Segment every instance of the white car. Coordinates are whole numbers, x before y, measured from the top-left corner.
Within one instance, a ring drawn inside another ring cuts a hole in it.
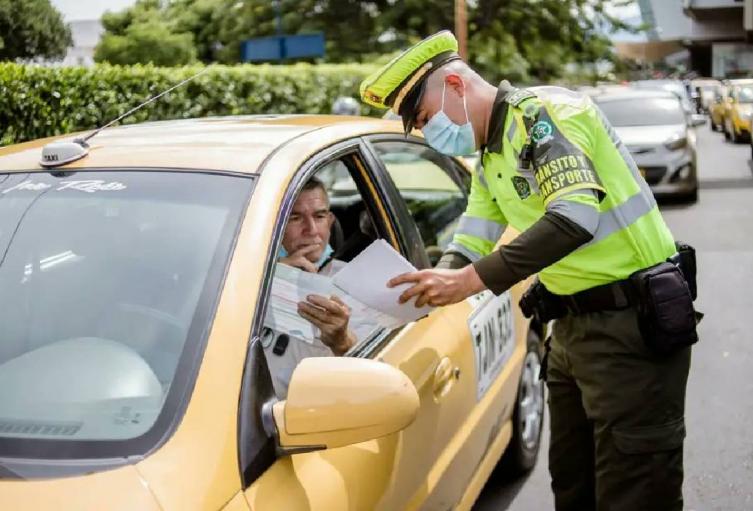
[[[696,136],[694,126],[704,123],[704,118],[687,113],[680,98],[675,93],[659,90],[634,90],[594,96],[593,100],[601,109],[629,151],[656,196],[673,195],[692,201],[697,200],[698,188],[698,180],[696,170]]]

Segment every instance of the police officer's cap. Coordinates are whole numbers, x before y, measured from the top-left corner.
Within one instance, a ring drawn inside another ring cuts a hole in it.
[[[452,33],[445,30],[428,37],[405,51],[365,79],[360,86],[360,93],[363,101],[376,107],[389,108],[401,117],[406,135],[412,129],[418,107],[425,91],[426,81],[430,74],[448,62],[459,59],[457,41]]]

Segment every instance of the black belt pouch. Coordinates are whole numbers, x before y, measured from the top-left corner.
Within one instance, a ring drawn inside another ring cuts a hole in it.
[[[638,309],[640,331],[648,347],[658,354],[667,355],[697,342],[696,319],[691,293],[685,278],[677,266],[671,263],[666,262],[634,274],[630,277],[640,297]]]
[[[695,249],[691,246],[682,242],[676,242],[675,245],[678,252],[679,265],[687,283],[693,300],[697,299],[697,287],[696,276],[697,270]]]

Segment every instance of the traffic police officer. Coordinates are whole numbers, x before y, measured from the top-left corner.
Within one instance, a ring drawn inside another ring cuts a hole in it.
[[[544,370],[550,395],[551,439],[549,459],[556,510],[670,511],[682,508],[684,417],[685,390],[690,361],[690,345],[697,340],[691,293],[695,275],[689,275],[694,258],[679,264],[676,244],[631,156],[600,111],[589,98],[558,86],[516,90],[505,81],[497,88],[482,79],[459,58],[455,37],[445,30],[414,45],[363,81],[360,90],[363,101],[378,107],[388,107],[402,118],[406,136],[414,127],[422,130],[427,142],[445,155],[466,155],[481,149],[483,167],[473,175],[468,205],[450,245],[437,268],[398,276],[389,285],[412,284],[400,297],[403,302],[416,296],[416,305],[451,305],[487,288],[497,295],[536,272],[539,278],[521,301],[522,310],[543,324],[555,318]],[[495,250],[497,242],[508,224],[521,233],[514,241]]]

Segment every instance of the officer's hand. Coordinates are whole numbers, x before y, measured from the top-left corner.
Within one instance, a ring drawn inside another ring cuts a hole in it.
[[[307,259],[307,255],[317,250],[320,247],[317,245],[308,245],[299,249],[287,256],[277,261],[300,269],[308,272],[317,273],[318,269],[316,265]]]
[[[328,298],[318,295],[308,295],[306,301],[299,302],[297,312],[320,330],[322,342],[330,348],[336,356],[342,355],[350,349],[355,343],[355,338],[348,328],[350,313],[349,307],[336,296]]]
[[[486,288],[472,265],[468,265],[464,268],[456,270],[440,269],[425,270],[400,275],[390,280],[387,285],[391,287],[406,283],[415,284],[402,293],[399,299],[401,304],[406,302],[412,298],[417,296],[416,307],[421,307],[425,305],[442,306],[459,302],[472,295],[482,291]]]

